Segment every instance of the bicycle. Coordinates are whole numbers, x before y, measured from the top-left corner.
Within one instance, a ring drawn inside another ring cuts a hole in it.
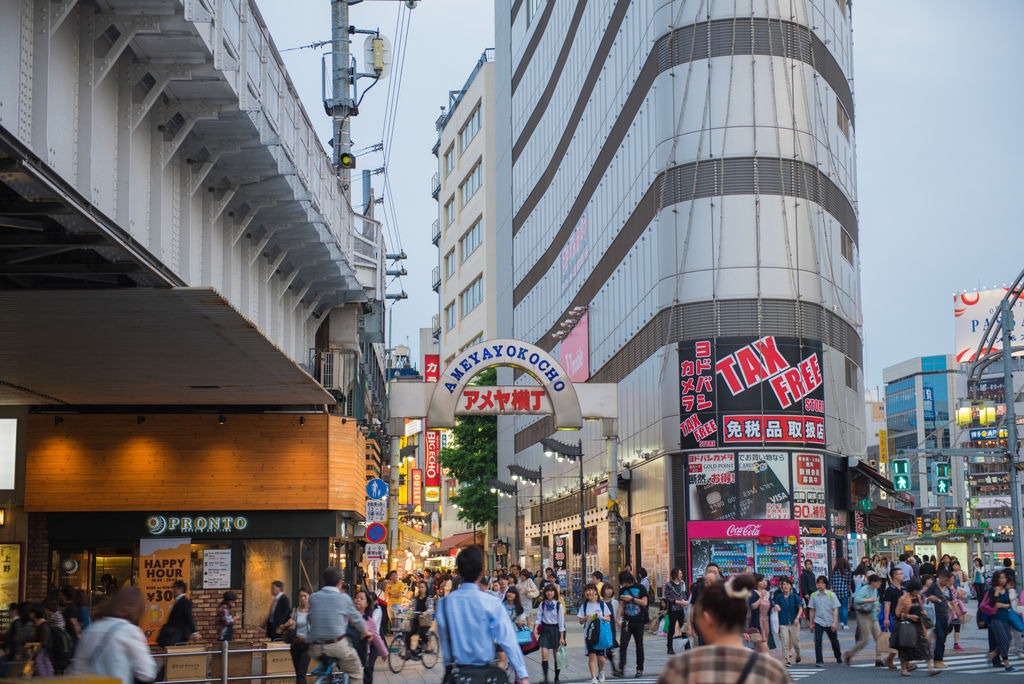
[[[429,627],[431,617],[429,613],[414,612],[403,614],[399,623],[399,631],[392,639],[389,645],[388,664],[390,670],[396,674],[401,672],[407,660],[420,660],[426,669],[431,669],[438,662],[440,650],[438,639],[433,632],[427,631],[425,635],[421,634],[415,652],[411,648],[411,644],[406,644],[406,633],[418,633],[413,629],[414,622],[421,627]],[[425,626],[422,621],[428,622]]]
[[[349,678],[348,674],[337,669],[338,659],[326,656],[322,656],[319,658],[322,663],[308,674],[315,677],[314,684],[348,684]]]

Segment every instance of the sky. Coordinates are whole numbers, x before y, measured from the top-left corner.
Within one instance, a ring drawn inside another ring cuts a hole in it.
[[[1024,62],[1024,43],[1017,34],[1024,21],[1024,3],[1017,0],[855,0],[853,5],[854,65],[865,388],[880,386],[883,368],[915,356],[953,353],[953,293],[1010,283],[1024,267],[1024,228],[1018,214],[1021,189],[1016,186],[1024,144],[1021,120],[1024,104],[1020,67]],[[493,45],[493,4],[487,0],[424,0],[411,12],[393,0],[369,0],[351,7],[350,22],[360,28],[378,28],[397,45],[406,44],[404,69],[398,65],[367,94],[352,124],[354,150],[382,141],[385,117],[390,120],[387,203],[388,250],[405,249],[409,274],[388,289],[410,295],[393,307],[393,344],[411,344],[416,359],[419,327],[429,327],[438,304],[429,279],[438,257],[429,233],[438,209],[428,187],[438,164],[430,151],[437,138],[434,123],[451,90],[460,89],[483,50]],[[329,0],[257,0],[275,42],[280,50],[331,38]],[[331,136],[329,120],[321,105],[320,48],[283,52],[288,71],[325,145]],[[359,168],[378,168],[384,163],[380,153],[358,157]],[[398,101],[393,117],[384,113],[389,99]],[[381,194],[385,177],[373,176],[375,192]],[[363,194],[356,180],[352,197],[359,201]],[[361,55],[362,36],[355,36],[354,50]]]

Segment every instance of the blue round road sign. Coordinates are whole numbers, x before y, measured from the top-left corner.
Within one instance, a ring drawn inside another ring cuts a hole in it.
[[[369,498],[374,500],[386,498],[389,492],[389,484],[380,478],[374,478],[367,483],[366,488],[367,495]]]
[[[366,527],[366,539],[372,543],[379,543],[383,541],[387,534],[386,527],[380,523],[373,523]]]

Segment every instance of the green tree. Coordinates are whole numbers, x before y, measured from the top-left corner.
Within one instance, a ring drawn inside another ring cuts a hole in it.
[[[458,518],[481,527],[497,520],[497,495],[490,492],[489,480],[497,478],[497,416],[461,416],[452,431],[454,445],[442,450],[439,457],[440,465],[448,470],[450,476],[459,482],[459,492],[448,500],[459,507]],[[496,369],[490,369],[478,374],[471,384],[475,385],[492,386],[496,384]]]

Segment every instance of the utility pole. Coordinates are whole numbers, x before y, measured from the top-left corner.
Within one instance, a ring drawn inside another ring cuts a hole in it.
[[[602,422],[602,432],[606,441],[607,461],[608,491],[609,506],[607,511],[609,530],[609,560],[608,564],[609,574],[613,581],[617,581],[618,574],[621,569],[621,521],[620,508],[617,504],[618,496],[618,448],[617,419],[605,418]]]
[[[333,160],[336,171],[340,176],[346,197],[350,196],[351,178],[349,170],[341,168],[342,154],[351,152],[351,128],[350,118],[352,103],[350,87],[352,78],[351,58],[349,47],[349,0],[331,0],[332,16],[332,98],[327,107],[332,118],[333,146]]]
[[[584,476],[582,440],[579,440],[577,447],[578,448],[580,501],[580,523],[581,553],[581,581],[580,585],[579,596],[583,597],[583,588],[586,584],[586,562],[587,540],[585,519]]]
[[[1015,412],[1015,403],[1016,395],[1013,384],[1013,372],[1011,334],[1015,324],[1009,301],[1004,298],[1001,302],[1000,314],[1002,333],[1002,360],[1004,368],[1004,392],[1006,411],[1008,459],[1013,527],[1013,540],[1014,564],[1017,568],[1023,560],[1021,537],[1024,532],[1020,496],[1020,487],[1017,468],[1018,445]]]

